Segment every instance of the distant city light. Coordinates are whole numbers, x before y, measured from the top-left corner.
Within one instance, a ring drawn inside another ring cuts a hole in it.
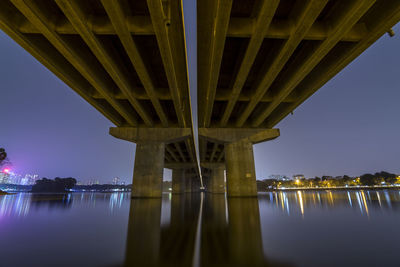
[[[3,168],[3,173],[9,173],[10,171],[10,169],[9,168],[5,168],[4,170]]]

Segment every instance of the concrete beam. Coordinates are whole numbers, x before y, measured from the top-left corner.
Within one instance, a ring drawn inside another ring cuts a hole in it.
[[[84,17],[85,17],[81,1],[71,0],[56,0],[57,5],[62,11],[87,45],[121,91],[126,95],[129,102],[143,120],[147,126],[153,126],[154,123],[149,113],[145,110],[140,102],[130,93],[134,84],[132,82],[129,78],[130,74],[126,70],[122,68],[123,64],[119,64],[117,61],[117,57],[115,57],[107,50],[99,39],[90,29],[85,22]]]
[[[35,27],[39,29],[43,35],[79,72],[92,86],[104,96],[113,108],[119,112],[130,125],[135,126],[137,125],[137,119],[134,114],[125,107],[121,106],[119,102],[112,98],[111,88],[113,87],[112,83],[104,78],[108,75],[102,71],[95,65],[89,64],[90,60],[86,60],[88,56],[81,53],[72,47],[57,33],[53,29],[50,25],[49,17],[38,7],[37,3],[31,0],[21,1],[23,0],[13,0],[11,1],[14,5]]]
[[[265,36],[279,3],[279,0],[265,0],[261,5],[258,17],[257,17],[252,36],[246,50],[243,60],[242,60],[238,71],[234,79],[231,95],[220,122],[221,127],[225,127],[227,123],[235,105],[238,99],[243,86],[247,79],[247,77],[254,62]]]
[[[210,1],[204,1],[205,3],[197,8],[203,8],[199,12],[199,16],[203,15],[201,12],[205,7],[210,14],[204,22],[206,24],[201,27],[208,30],[198,32],[198,42],[205,44],[201,46],[202,59],[199,59],[198,69],[201,74],[200,90],[201,94],[198,95],[205,105],[201,107],[202,111],[199,115],[199,123],[200,127],[209,127],[215,96],[223,53],[230,16],[230,12],[233,0],[212,0]]]
[[[201,162],[201,164],[200,164],[202,168],[206,168],[211,170],[214,169],[222,168],[225,169],[225,165],[224,163],[212,162]]]
[[[255,26],[257,23],[257,19],[251,18],[237,18],[233,17],[235,18],[231,18],[227,34],[228,37],[249,38],[253,35]],[[273,19],[264,37],[264,38],[275,39],[288,39],[295,28],[294,20],[285,20]],[[303,39],[306,40],[324,40],[328,37],[329,33],[329,27],[325,23],[316,21],[313,24],[305,35]],[[353,42],[358,42],[368,34],[368,32],[364,23],[358,23],[351,28],[349,32],[342,37],[342,41]]]
[[[168,7],[169,14],[165,14],[163,3],[160,1],[147,0],[147,4],[155,33],[167,78],[179,124],[182,128],[190,127],[191,117],[191,112],[189,94],[189,89],[186,54],[186,44],[184,39],[183,20],[181,1],[170,1]]]
[[[251,114],[259,102],[262,97],[267,91],[295,50],[315,21],[329,0],[312,0],[310,1],[302,1],[299,7],[299,10],[296,10],[295,26],[289,38],[282,47],[275,57],[272,63],[263,76],[257,82],[256,89],[251,101],[247,105],[245,109],[236,121],[236,126],[239,127],[243,126],[247,119]]]
[[[375,0],[361,0],[357,1],[351,1],[343,8],[340,11],[334,18],[332,22],[331,31],[329,35],[317,48],[310,57],[307,54],[307,59],[305,60],[300,57],[297,58],[299,62],[293,61],[287,72],[291,75],[287,75],[283,82],[279,86],[278,90],[276,89],[279,93],[270,105],[259,114],[252,122],[252,126],[255,127],[259,126],[279,105],[295,88],[314,68],[331,50],[368,10],[375,2]]]
[[[175,162],[179,162],[179,160],[177,156],[173,150],[167,145],[166,146],[166,151],[171,155]]]
[[[168,126],[168,119],[157,97],[155,87],[151,78],[148,70],[137,46],[130,32],[128,27],[125,23],[125,19],[123,9],[119,1],[111,0],[101,0],[102,3],[113,25],[124,48],[142,83],[163,126],[166,127]]]
[[[186,162],[187,161],[185,155],[184,155],[180,145],[179,143],[174,143],[174,145],[180,156],[183,162]]]
[[[110,135],[111,135],[117,138],[129,141],[136,143],[138,142],[145,141],[149,142],[151,141],[155,142],[172,143],[184,140],[190,137],[192,133],[190,128],[145,128],[123,127],[111,127],[109,131]]]
[[[171,163],[166,163],[164,164],[164,168],[175,170],[176,169],[194,169],[196,168],[196,164],[193,162],[169,162]]]
[[[281,112],[273,116],[268,117],[264,124],[271,128],[278,123],[332,78],[368,48],[372,44],[376,41],[398,22],[400,19],[400,2],[394,1],[386,1],[384,6],[381,7],[380,18],[367,24],[368,33],[360,42],[351,49],[343,52],[329,59],[324,59],[324,64],[315,70],[297,86],[296,91],[300,92],[301,94],[297,101],[288,106]]]
[[[246,128],[199,128],[199,137],[208,140],[215,142],[226,144],[227,143],[237,142],[245,139],[249,140],[253,144],[255,144],[275,139],[280,135],[279,129],[268,129]]]
[[[227,33],[227,37],[250,38],[254,31],[254,26],[257,22],[256,19],[250,18],[231,17],[229,23]],[[127,27],[129,32],[133,35],[153,35],[155,34],[151,20],[148,16],[125,16],[124,23]],[[271,23],[265,35],[265,38],[274,39],[288,39],[295,25],[292,20],[282,20],[274,19]],[[84,19],[91,31],[97,35],[113,35],[117,34],[113,25],[106,16],[91,16]],[[322,40],[326,39],[329,33],[325,24],[320,22],[315,22],[303,39],[308,40]],[[57,18],[57,20],[51,22],[51,26],[56,33],[68,35],[79,34],[69,21],[65,19]],[[367,31],[364,23],[358,23],[343,37],[342,41],[357,42],[366,36]],[[19,27],[16,29],[22,33],[35,34],[42,33],[28,20],[22,20],[15,24]]]
[[[80,75],[76,69],[72,67],[70,63],[60,54],[54,49],[50,49],[39,46],[28,36],[20,33],[20,32],[12,22],[13,20],[12,12],[8,9],[7,5],[3,6],[6,2],[4,1],[0,1],[0,29],[8,35],[17,43],[27,51],[40,62],[71,88],[79,95],[94,107],[107,118],[117,126],[122,126],[126,120],[112,107],[107,107],[92,97],[93,92],[97,92],[82,75]]]

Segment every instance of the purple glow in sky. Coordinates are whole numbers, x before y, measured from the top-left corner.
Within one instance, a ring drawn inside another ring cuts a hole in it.
[[[400,96],[400,25],[394,28],[396,35],[392,38],[385,35],[303,104],[277,126],[281,131],[281,136],[274,141],[261,144],[255,146],[257,179],[267,178],[271,174],[282,174],[291,175],[301,173],[307,177],[327,175],[357,175],[367,172],[388,171],[400,174],[400,162],[399,157],[400,107],[398,103]],[[95,179],[103,183],[110,182],[116,175],[127,182],[131,182],[135,145],[109,136],[108,129],[112,124],[5,34],[0,31],[0,120],[0,146],[5,148],[13,164],[13,170],[18,173],[36,173],[44,177],[75,177],[83,181]],[[184,1],[193,115],[197,118],[196,105],[196,16],[193,1]]]

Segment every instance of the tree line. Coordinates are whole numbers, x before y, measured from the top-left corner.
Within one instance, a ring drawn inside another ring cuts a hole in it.
[[[400,176],[388,172],[382,171],[374,174],[369,174],[371,173],[364,174],[359,177],[352,177],[345,175],[339,178],[334,178],[327,176],[317,177],[306,179],[293,180],[285,181],[281,181],[274,179],[266,179],[259,181],[257,186],[259,191],[263,191],[266,189],[282,188],[305,187],[310,187],[314,188],[321,187],[335,187],[358,186],[397,185],[400,185]]]

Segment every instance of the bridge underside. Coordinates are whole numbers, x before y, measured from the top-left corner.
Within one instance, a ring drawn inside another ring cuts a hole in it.
[[[198,53],[198,117],[200,132],[199,141],[201,166],[216,164],[226,167],[226,174],[228,195],[254,195],[255,182],[252,148],[253,142],[243,139],[240,144],[236,141],[224,142],[224,135],[218,140],[209,138],[210,129],[229,129],[230,133],[247,129],[258,129],[263,132],[271,129],[385,33],[400,20],[400,2],[393,0],[352,0],[348,1],[334,0],[313,0],[307,1],[285,0],[205,0],[197,1]],[[236,183],[247,184],[243,177],[249,177],[254,185],[237,193]],[[238,167],[238,162],[249,162],[249,166]],[[201,134],[202,128],[207,134]]]
[[[256,196],[256,186],[253,150],[253,144],[275,139],[280,131],[272,128],[359,55],[400,20],[400,1],[392,0],[280,0],[197,0],[198,84],[198,107],[200,167],[197,159],[191,110],[183,17],[182,0],[5,0],[0,2],[0,28],[107,118],[116,126],[110,129],[111,135],[137,144],[133,182],[133,197],[161,197],[162,171],[164,167],[173,169],[173,193],[198,191],[202,183],[200,173],[202,169],[208,191],[216,193],[228,192],[228,196]]]
[[[158,134],[158,142],[163,144],[158,156],[162,158],[159,169],[170,164],[182,163],[191,166],[188,171],[194,177],[199,178],[199,172],[195,150],[188,83],[186,50],[183,21],[182,5],[180,1],[112,0],[6,0],[0,2],[0,28],[107,118],[118,127],[129,128],[133,131],[137,129],[148,129],[153,136]],[[185,135],[175,140],[163,140],[165,133],[159,133],[158,129],[171,129],[179,128],[184,130]],[[152,158],[151,148],[146,152],[139,149],[144,147],[147,140],[145,135],[142,139],[135,139],[137,150],[144,158]],[[160,192],[158,181],[154,183],[157,189],[150,188],[148,193],[140,191],[145,196],[154,196],[155,192]],[[135,172],[138,171],[140,163],[136,162]],[[144,174],[140,172],[135,176]]]

